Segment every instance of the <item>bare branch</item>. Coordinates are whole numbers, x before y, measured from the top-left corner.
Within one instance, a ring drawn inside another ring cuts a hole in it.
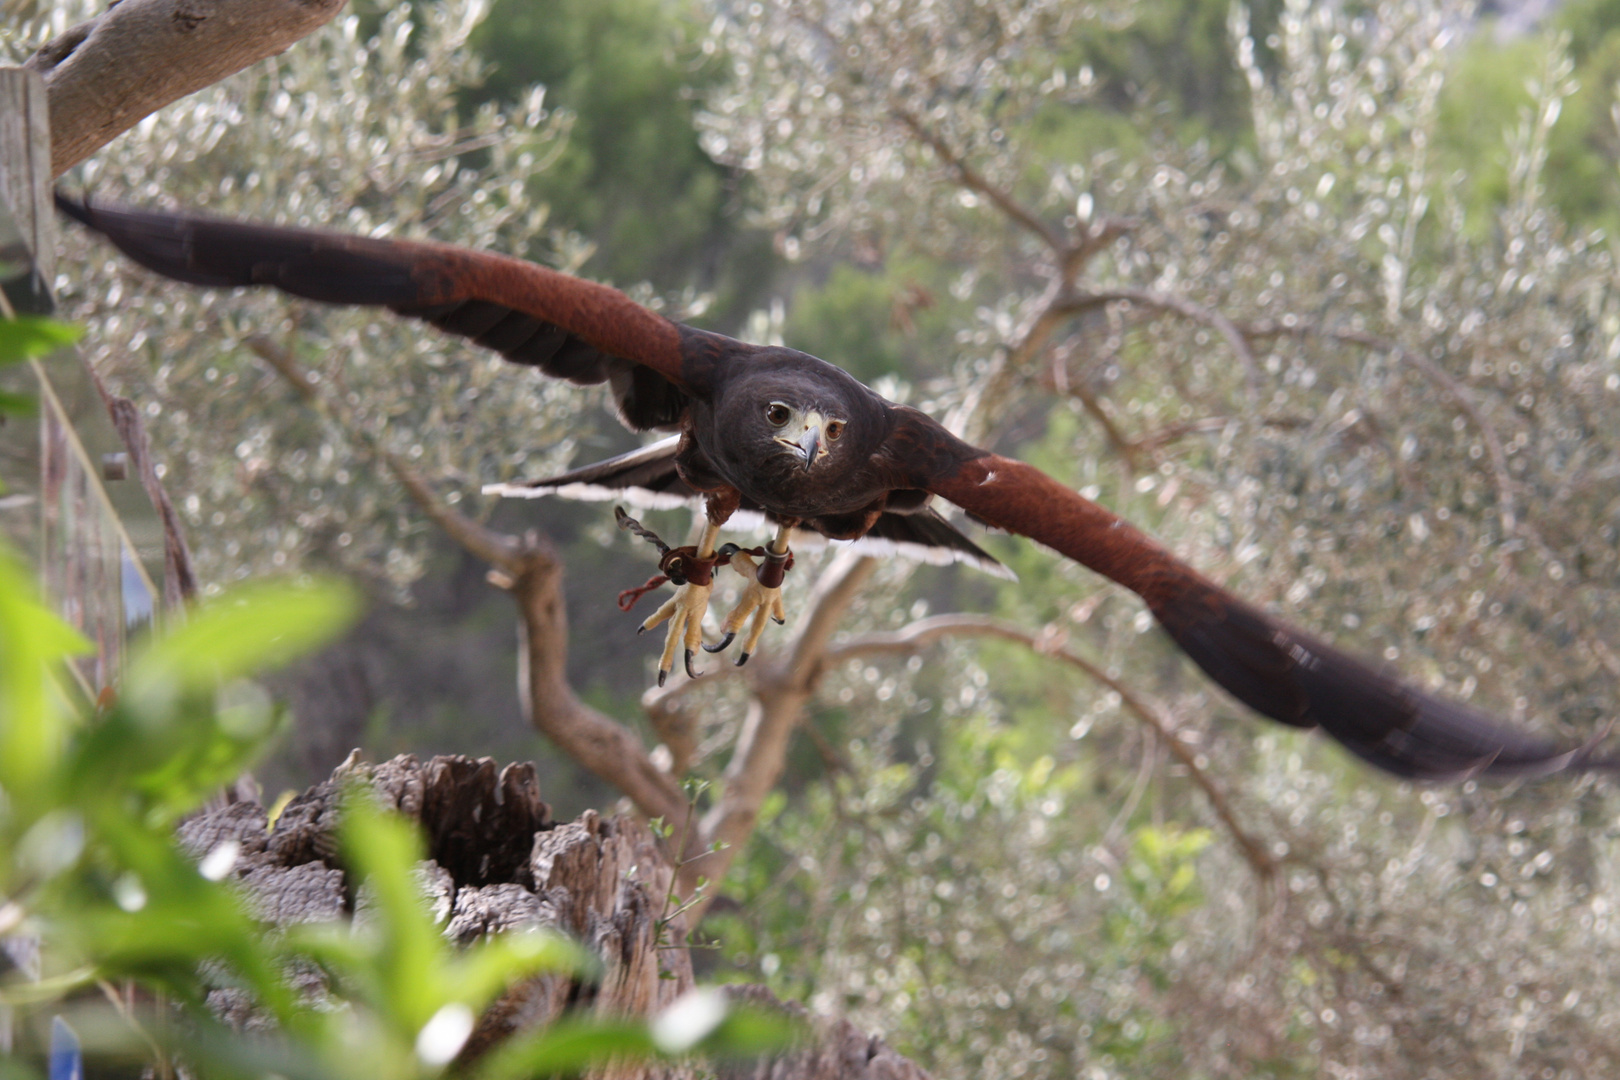
[[[1128,437],[1103,406],[1101,400],[1081,381],[1071,381],[1068,368],[1068,361],[1074,350],[1069,347],[1055,350],[1043,385],[1055,393],[1079,401],[1083,409],[1098,423],[1111,447],[1133,468],[1139,466],[1144,446]]]
[[[112,423],[129,454],[131,463],[158,515],[164,534],[165,571],[163,586],[165,607],[173,611],[196,599],[199,590],[197,577],[182,522],[159,475],[151,451],[151,444],[138,408],[132,400],[112,394],[93,365],[85,364],[84,368],[97,392],[108,409]]]
[[[1037,237],[1063,261],[1069,256],[1072,247],[1061,234],[1047,226],[1035,213],[1021,204],[1008,192],[990,182],[939,136],[930,129],[913,113],[897,106],[893,111],[896,118],[923,143],[931,148],[944,164],[954,171],[962,186],[985,197],[1006,216]]]
[[[818,580],[810,599],[810,610],[790,648],[785,681],[793,689],[812,690],[824,670],[821,661],[832,635],[853,601],[870,579],[878,564],[874,559],[845,552],[838,556]]]
[[[754,691],[730,762],[725,772],[722,794],[703,819],[698,837],[701,847],[712,850],[683,866],[682,875],[688,893],[699,875],[719,881],[756,826],[760,808],[781,777],[792,733],[803,718],[804,710],[826,666],[823,659],[829,639],[876,567],[874,560],[845,551],[819,578],[796,636],[782,658],[764,664],[754,676]],[[709,903],[707,896],[697,907],[693,917],[694,926]],[[753,662],[773,660],[768,655]]]
[[[289,351],[259,334],[247,339],[248,346],[282,376],[308,405],[341,426],[359,444],[385,464],[425,514],[466,551],[496,567],[491,581],[513,594],[523,624],[522,681],[527,691],[524,703],[531,723],[585,768],[627,796],[649,818],[662,816],[671,823],[682,823],[689,814],[689,804],[671,775],[658,767],[633,731],[578,699],[566,677],[568,626],[562,588],[562,565],[553,548],[533,531],[521,539],[492,531],[446,504],[405,460],[388,449],[314,381]]]
[[[156,508],[163,528],[165,560],[165,605],[172,610],[195,600],[199,594],[198,581],[182,522],[159,476],[152,456],[150,443],[138,407],[129,399],[107,393],[94,369],[87,365],[103,394],[115,427],[129,452],[131,462],[149,498]]]
[[[662,817],[675,828],[683,825],[690,807],[677,782],[654,762],[637,736],[628,728],[578,699],[566,677],[568,629],[562,586],[562,565],[549,550],[532,543],[526,549],[526,567],[513,581],[511,591],[522,613],[524,632],[522,681],[527,689],[526,702],[533,725],[588,770],[623,793],[649,818]]]
[[[1493,483],[1497,493],[1500,519],[1505,536],[1515,535],[1520,525],[1504,448],[1494,427],[1480,409],[1471,392],[1441,367],[1419,352],[1409,351],[1396,343],[1362,331],[1340,331],[1318,326],[1307,321],[1286,319],[1282,321],[1269,320],[1245,325],[1239,329],[1246,337],[1257,338],[1283,336],[1299,337],[1314,336],[1361,346],[1375,352],[1382,352],[1409,362],[1438,387],[1466,414],[1480,433],[1490,459]],[[1526,523],[1532,539],[1542,548],[1547,548],[1537,532]]]
[[[1222,336],[1244,367],[1246,386],[1251,397],[1258,398],[1261,379],[1260,366],[1244,334],[1234,322],[1225,316],[1184,297],[1144,289],[1115,289],[1102,292],[1079,292],[1063,300],[1066,315],[1118,301],[1170,312],[1216,330]]]
[[[823,662],[829,668],[853,659],[881,655],[909,655],[946,638],[966,636],[995,638],[1023,645],[1039,654],[1061,660],[1118,694],[1126,708],[1156,734],[1203,792],[1255,874],[1263,880],[1272,877],[1277,865],[1262,845],[1241,826],[1223,792],[1198,763],[1196,753],[1176,735],[1169,723],[1123,684],[1049,635],[1036,634],[1005,620],[988,616],[952,614],[921,619],[897,631],[866,634],[847,640],[825,651]]]
[[[52,136],[52,176],[59,176],[159,108],[282,51],[331,20],[343,6],[343,0],[122,0],[94,19],[76,26],[43,47],[24,64],[46,80]]]

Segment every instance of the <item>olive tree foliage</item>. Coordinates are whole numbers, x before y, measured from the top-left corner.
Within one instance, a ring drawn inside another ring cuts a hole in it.
[[[785,254],[857,249],[942,262],[964,319],[932,344],[941,374],[916,396],[986,443],[1026,456],[1152,530],[1219,581],[1435,690],[1575,744],[1602,734],[1616,707],[1620,632],[1620,305],[1610,241],[1570,231],[1542,198],[1546,146],[1573,82],[1555,41],[1530,81],[1535,108],[1502,136],[1512,183],[1487,236],[1463,233],[1462,182],[1432,161],[1440,96],[1469,8],[1428,2],[1287,6],[1271,44],[1277,67],[1260,70],[1242,7],[1232,11],[1233,48],[1252,95],[1253,142],[1227,154],[1170,137],[1147,108],[1128,137],[1089,97],[1088,70],[1068,65],[1067,43],[1118,12],[1106,6],[1002,0],[761,3],[724,26],[736,79],[703,116],[710,151],[752,172]],[[728,928],[735,960],[858,1017],[943,1074],[993,1076],[1583,1076],[1618,1066],[1616,802],[1601,779],[1423,789],[1371,775],[1322,741],[1258,724],[1175,659],[1136,600],[1075,566],[1021,550],[1011,557],[1025,582],[997,593],[1002,614],[1030,631],[1027,645],[931,652],[929,664],[885,659],[985,627],[924,617],[834,651],[823,757],[836,782],[767,816],[768,844],[733,879],[761,904]],[[1117,683],[1064,675],[1063,654],[1091,660]]]
[[[140,401],[171,492],[191,527],[200,576],[208,583],[302,567],[309,558],[377,575],[401,589],[419,574],[428,534],[382,457],[395,454],[454,504],[485,482],[564,461],[580,428],[580,393],[404,320],[292,301],[268,291],[204,291],[159,280],[76,228],[64,228],[59,290],[66,315],[89,324],[90,360],[116,390]],[[480,77],[480,61],[466,44],[485,7],[481,0],[391,6],[368,39],[357,16],[346,16],[288,52],[154,114],[63,180],[66,188],[106,202],[174,206],[227,216],[380,235],[423,237],[577,264],[586,251],[578,239],[547,227],[545,207],[529,204],[524,186],[554,155],[566,135],[567,118],[547,111],[537,87],[507,113],[491,105],[462,116],[455,95]],[[99,5],[62,5],[14,41],[23,51]],[[328,409],[310,411],[276,364],[313,382]]]

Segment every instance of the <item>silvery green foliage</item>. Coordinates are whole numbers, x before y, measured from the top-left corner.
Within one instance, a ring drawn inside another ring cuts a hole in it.
[[[1620,303],[1608,239],[1571,234],[1540,199],[1539,168],[1571,79],[1555,43],[1531,88],[1538,105],[1503,140],[1515,186],[1490,238],[1465,238],[1455,176],[1438,175],[1429,156],[1451,45],[1469,27],[1467,7],[1411,1],[1355,6],[1289,4],[1277,35],[1278,70],[1260,71],[1241,7],[1232,28],[1254,94],[1254,148],[1220,156],[1145,131],[1137,146],[1084,144],[1087,72],[1062,67],[1064,37],[1108,13],[1073,4],[757,2],[724,27],[738,82],[705,116],[710,150],[754,171],[788,251],[856,235],[878,250],[948,255],[980,313],[947,347],[957,373],[927,392],[936,408],[973,404],[1049,294],[1051,267],[1041,244],[956,180],[895,118],[909,112],[1055,229],[1117,215],[1134,227],[1086,270],[1081,288],[1139,290],[1187,300],[1250,329],[1255,381],[1209,320],[1119,305],[1071,324],[1016,379],[1021,392],[985,423],[989,439],[1013,416],[1034,460],[1164,537],[1199,566],[1297,622],[1399,666],[1411,680],[1576,743],[1597,735],[1620,702],[1620,428]],[[1058,791],[1030,780],[1027,759],[985,755],[987,777],[946,787],[919,765],[896,707],[923,677],[879,663],[830,689],[864,725],[849,792],[777,827],[815,871],[804,889],[824,901],[799,953],[821,1006],[848,1010],[948,1076],[1591,1076],[1617,1068],[1616,807],[1606,783],[1572,778],[1510,788],[1417,789],[1370,775],[1321,743],[1260,726],[1167,656],[1137,603],[1074,566],[1019,556],[1023,586],[1003,591],[1003,611],[1101,660],[1178,727],[1279,866],[1269,880],[1251,874],[1200,794],[1142,737],[1116,696],[1000,654],[989,678],[962,652],[924,667],[958,672],[925,696],[974,723],[1048,711],[1073,728],[1051,757],[1080,777]],[[1215,842],[1193,855],[1202,902],[1145,917],[1143,897],[1119,886],[1150,827],[1170,846],[1206,826]],[[993,816],[964,827],[960,808],[1006,788]],[[1104,435],[1098,411],[1138,444],[1134,461]],[[1125,934],[1132,921],[1151,923],[1159,937]],[[899,790],[877,813],[873,791]]]
[[[387,312],[328,309],[262,291],[210,292],[158,280],[75,228],[65,228],[59,283],[67,315],[89,323],[89,357],[117,391],[140,402],[168,485],[189,526],[202,577],[211,583],[300,566],[310,554],[405,585],[419,574],[425,534],[420,514],[378,459],[374,447],[397,452],[454,504],[483,484],[565,459],[585,395]],[[547,232],[545,207],[528,204],[524,187],[566,135],[566,118],[547,112],[538,87],[510,114],[488,107],[460,116],[455,94],[480,76],[467,36],[484,12],[480,0],[392,7],[368,40],[350,14],[285,53],[151,116],[64,180],[67,188],[107,202],[176,206],[229,216],[370,234],[421,237],[575,264],[578,243]],[[335,420],[317,417],[245,343],[257,335],[292,353],[348,415]]]

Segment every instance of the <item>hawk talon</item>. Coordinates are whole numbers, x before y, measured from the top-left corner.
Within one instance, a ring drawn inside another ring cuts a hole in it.
[[[751,620],[737,666],[741,666],[757,648],[768,620],[784,626],[786,617],[781,595],[780,572],[789,558],[786,552],[779,556],[767,553],[757,568],[754,555],[746,550],[740,550],[732,554],[730,566],[749,582],[737,604],[722,624],[722,641],[712,648],[705,645],[709,652],[719,652],[731,643],[745,624]],[[776,578],[775,584],[767,585],[760,581],[761,576]]]
[[[726,632],[720,641],[715,644],[709,644],[705,643],[702,647],[706,652],[713,653],[718,653],[724,651],[732,642],[736,636],[734,632]]]
[[[677,647],[684,646],[684,667],[689,677],[696,678],[703,674],[691,665],[697,649],[702,644],[701,623],[707,609],[712,585],[689,582],[677,587],[675,594],[641,624],[641,631],[652,629],[668,621],[669,626],[658,668],[658,685],[662,687],[674,666]]]

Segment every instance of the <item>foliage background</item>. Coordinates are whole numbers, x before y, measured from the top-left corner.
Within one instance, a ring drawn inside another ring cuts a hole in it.
[[[706,325],[813,350],[1029,459],[1148,528],[1221,581],[1417,680],[1573,742],[1595,736],[1615,706],[1616,576],[1620,306],[1614,293],[1616,28],[1613,4],[1566,4],[1533,34],[1502,42],[1467,4],[977,3],[561,5],[544,21],[516,4],[445,3],[367,7],[302,48],[151,119],[83,170],[95,195],[508,249],[613,281]],[[1258,725],[1192,675],[1130,598],[1026,545],[991,540],[1023,579],[1008,587],[954,571],[884,567],[849,629],[887,628],[954,607],[998,612],[1094,659],[1174,728],[1271,861],[1262,873],[1120,696],[1015,645],[948,644],[905,660],[855,659],[822,687],[785,784],[712,915],[715,974],[760,979],[882,1032],[942,1076],[1588,1076],[1615,1069],[1615,803],[1600,781],[1422,790],[1371,775],[1322,742]],[[489,482],[628,447],[593,398],[385,319],[156,284],[70,233],[62,286],[121,391],[143,401],[210,579],[310,566],[342,567],[372,582],[380,604],[350,639],[282,687],[301,719],[278,781],[322,774],[350,744],[540,756],[510,696],[510,617],[480,600],[479,570],[443,553],[375,463],[375,445],[407,455],[453,501]],[[629,718],[648,664],[604,599],[646,572],[593,508],[537,506],[520,509],[569,546],[576,685]],[[1128,218],[1131,228],[1086,267],[1079,288],[1138,296],[1062,322],[1046,349],[1015,349],[1057,280],[1050,252],[897,119],[903,112],[1055,231]],[[245,343],[266,334],[342,390],[353,426],[308,414]],[[743,704],[723,688],[704,696],[705,774],[718,773]],[[582,804],[612,797],[552,760],[548,791]],[[403,616],[380,605],[410,592],[419,607]],[[1253,371],[1211,312],[1240,332]]]

